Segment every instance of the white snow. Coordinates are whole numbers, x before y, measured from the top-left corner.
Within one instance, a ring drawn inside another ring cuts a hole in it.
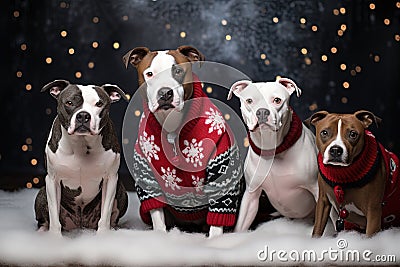
[[[171,266],[194,265],[198,266],[211,265],[243,265],[297,265],[301,264],[319,266],[323,264],[347,265],[360,264],[383,264],[372,261],[379,255],[383,256],[394,255],[398,264],[400,260],[400,229],[393,229],[382,232],[372,238],[368,238],[355,232],[347,232],[341,233],[336,237],[329,236],[318,239],[311,239],[312,226],[309,221],[278,219],[261,225],[254,232],[240,233],[229,233],[213,239],[207,239],[205,235],[184,233],[174,229],[168,233],[163,233],[151,231],[140,220],[138,216],[138,200],[136,194],[129,193],[130,206],[127,213],[120,221],[121,229],[98,235],[93,231],[83,230],[67,233],[61,238],[57,238],[48,233],[36,233],[36,222],[34,216],[33,204],[37,189],[27,189],[13,193],[0,191],[0,265],[64,265],[69,264],[127,266]],[[259,261],[258,256],[262,258],[267,255],[261,251],[267,247],[269,258],[264,261]],[[311,250],[315,251],[317,259],[309,261],[308,254]],[[346,261],[349,255],[360,255],[360,261],[355,260]],[[371,259],[371,262],[364,261],[362,256]],[[300,261],[292,261],[297,257]],[[305,254],[305,261],[301,260]],[[324,257],[324,262],[319,260]]]

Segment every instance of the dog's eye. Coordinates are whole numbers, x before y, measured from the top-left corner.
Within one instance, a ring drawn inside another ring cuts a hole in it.
[[[175,71],[175,75],[182,75],[183,74],[183,70],[180,68],[176,68]]]
[[[278,105],[282,102],[282,99],[281,99],[277,97],[275,98],[274,98],[273,102]]]
[[[153,72],[150,71],[145,74],[145,75],[149,78],[153,76]]]
[[[352,139],[356,139],[358,137],[358,133],[355,131],[353,130],[349,132],[349,137]]]
[[[103,101],[99,100],[101,101],[99,101],[95,104],[97,108],[98,107],[102,107],[104,105]]]
[[[254,101],[250,98],[248,99],[246,99],[246,103],[248,104],[252,104],[253,102]]]
[[[321,136],[324,137],[328,136],[328,131],[326,130],[322,130],[320,133]]]
[[[70,107],[73,106],[73,102],[71,101],[67,101],[65,104],[65,105]]]

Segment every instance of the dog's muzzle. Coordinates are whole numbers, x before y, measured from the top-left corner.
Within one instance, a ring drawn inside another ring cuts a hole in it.
[[[172,89],[168,87],[164,87],[160,89],[159,90],[157,94],[158,100],[157,100],[159,107],[159,109],[162,109],[167,110],[174,107],[172,104],[174,96],[174,94],[173,89]]]
[[[75,125],[75,132],[81,133],[85,133],[90,132],[90,124],[91,116],[88,112],[84,111],[80,111],[76,116]]]
[[[270,114],[270,111],[268,109],[264,108],[261,108],[257,110],[256,113],[257,120],[259,125],[264,124],[268,122],[268,118]]]

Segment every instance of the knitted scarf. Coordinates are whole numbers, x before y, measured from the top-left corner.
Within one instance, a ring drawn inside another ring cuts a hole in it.
[[[281,153],[285,151],[294,145],[300,137],[302,133],[302,122],[298,116],[293,110],[292,113],[292,120],[291,122],[289,131],[287,135],[285,136],[283,141],[276,149],[264,150],[255,145],[250,136],[248,133],[248,137],[249,143],[253,151],[258,155],[262,156],[269,157],[280,154]]]

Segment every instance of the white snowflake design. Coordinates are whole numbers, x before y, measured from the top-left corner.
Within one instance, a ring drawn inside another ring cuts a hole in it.
[[[200,160],[204,158],[204,156],[202,152],[204,149],[202,146],[203,142],[202,141],[198,142],[194,137],[191,142],[191,144],[188,140],[184,140],[184,145],[186,146],[182,151],[183,154],[185,154],[187,163],[191,162],[192,163],[194,167],[201,166],[202,166],[202,161]]]
[[[197,192],[201,191],[203,186],[204,186],[204,180],[206,179],[202,178],[201,178],[197,176],[192,175],[192,179],[193,181],[192,183],[195,187],[196,192]]]
[[[221,135],[225,129],[225,123],[224,119],[220,113],[212,108],[210,108],[210,111],[206,111],[205,114],[209,117],[205,120],[205,124],[208,125],[210,124],[210,127],[208,132],[211,133],[215,130],[216,130],[218,135]]]
[[[163,174],[161,177],[165,182],[165,186],[168,187],[169,187],[173,190],[177,189],[181,189],[181,187],[177,184],[183,181],[183,180],[176,176],[176,169],[172,169],[172,171],[168,166],[166,170],[164,167],[161,167],[161,172],[162,170]]]
[[[148,135],[145,130],[142,135],[139,138],[139,144],[145,156],[150,163],[153,157],[155,160],[159,160],[159,157],[157,153],[160,151],[160,147],[154,143],[154,135],[148,136]]]

